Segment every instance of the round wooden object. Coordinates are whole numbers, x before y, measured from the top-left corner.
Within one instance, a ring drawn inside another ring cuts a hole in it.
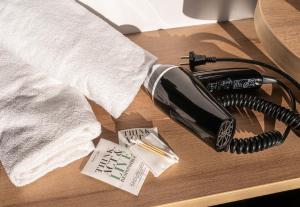
[[[290,74],[300,82],[300,0],[259,0],[256,7],[254,21],[257,34],[264,47],[273,60],[283,69]]]

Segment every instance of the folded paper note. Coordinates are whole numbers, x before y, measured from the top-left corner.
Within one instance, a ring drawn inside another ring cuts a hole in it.
[[[167,169],[174,164],[178,163],[179,157],[173,152],[171,148],[159,138],[157,128],[134,128],[132,129],[123,130],[118,132],[118,136],[120,144],[127,146],[134,155],[142,159],[147,165],[154,176],[157,177],[163,173]]]
[[[104,139],[101,139],[92,155],[87,163],[81,172],[87,175],[95,178],[102,181],[133,194],[138,195],[141,188],[144,182],[149,170],[141,158],[137,157],[131,153],[129,149]]]

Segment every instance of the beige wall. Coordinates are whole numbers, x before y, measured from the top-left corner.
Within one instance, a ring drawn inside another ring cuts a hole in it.
[[[140,31],[147,31],[170,28],[203,24],[212,23],[218,21],[252,18],[257,0],[79,0],[90,7],[117,27],[122,33],[130,33]]]

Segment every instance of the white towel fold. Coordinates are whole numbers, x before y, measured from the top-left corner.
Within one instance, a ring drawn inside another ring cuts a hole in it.
[[[73,0],[0,0],[0,41],[4,46],[12,51],[28,63],[40,70],[44,70],[53,77],[75,87],[88,97],[100,105],[107,111],[116,118],[128,107],[137,93],[146,76],[149,69],[157,59],[152,55],[132,42],[101,19]]]
[[[0,75],[1,79],[0,84],[0,160],[10,179],[17,186],[22,186],[30,183],[54,169],[65,165],[90,153],[95,148],[91,140],[97,137],[101,133],[100,125],[97,121],[85,97],[69,86],[62,84],[58,81],[47,77],[41,73],[37,73],[32,70],[31,66],[21,63],[21,61],[2,49],[0,49]]]

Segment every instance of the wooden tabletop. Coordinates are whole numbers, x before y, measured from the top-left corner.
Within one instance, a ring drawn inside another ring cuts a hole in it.
[[[117,130],[134,127],[157,126],[160,134],[169,144],[180,157],[180,162],[169,169],[159,177],[155,178],[149,174],[138,197],[135,196],[80,173],[80,168],[87,158],[76,161],[66,167],[55,170],[32,184],[21,188],[17,188],[11,184],[2,168],[0,168],[0,206],[26,206],[35,207],[39,206],[48,207],[110,206],[153,206],[158,205],[187,206],[207,206],[296,188],[300,188],[300,138],[291,133],[284,144],[266,151],[247,155],[239,155],[227,153],[218,153],[191,133],[171,120],[154,106],[145,92],[141,90],[131,105],[119,119],[115,120],[100,107],[91,103],[103,129],[102,137],[117,142],[116,134]],[[208,55],[252,58],[269,62],[255,33],[253,19],[228,23],[197,26],[177,29],[163,30],[132,35],[130,39],[147,49],[158,57],[160,63],[179,64],[179,56],[186,55],[191,50]],[[242,111],[235,113],[238,123],[237,136],[249,136],[275,127],[279,130],[284,131],[284,125],[273,121],[259,114],[248,111]],[[280,90],[276,88],[265,87],[261,95],[270,96],[278,103],[285,103],[285,95],[283,98]],[[221,67],[221,65],[210,65],[211,68]],[[231,65],[223,63],[222,67]],[[95,143],[100,140],[96,138]]]
[[[255,16],[255,25],[257,33],[267,52],[274,60],[278,64],[287,71],[291,73],[300,81],[300,12],[300,0],[259,0],[256,7]]]

